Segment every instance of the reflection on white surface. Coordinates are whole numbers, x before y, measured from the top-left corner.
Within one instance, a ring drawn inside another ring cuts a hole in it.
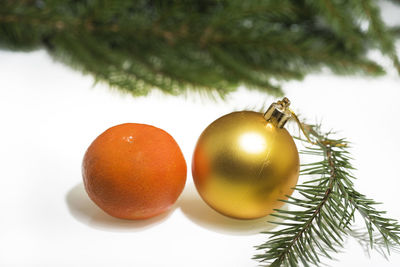
[[[219,213],[207,205],[201,198],[197,192],[193,184],[187,184],[178,202],[178,206],[182,210],[183,214],[193,222],[208,230],[224,234],[235,235],[257,235],[263,231],[270,231],[278,225],[270,222],[283,221],[280,218],[271,216],[247,220],[236,219],[225,216]],[[285,204],[281,209],[287,210],[289,205]]]
[[[249,153],[252,154],[256,154],[261,152],[265,149],[266,145],[265,139],[260,135],[258,133],[254,132],[255,133],[247,133],[242,135],[239,140],[239,143],[241,147],[244,151]]]

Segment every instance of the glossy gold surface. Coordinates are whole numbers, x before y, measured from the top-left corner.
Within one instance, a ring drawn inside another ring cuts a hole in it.
[[[275,208],[279,208],[283,203],[277,199],[286,199],[285,195],[290,195],[297,182],[299,173],[299,158],[297,148],[292,138],[286,129],[277,127],[274,123],[265,121],[262,113],[247,111],[241,111],[228,114],[216,120],[206,128],[199,138],[193,155],[192,168],[194,182],[199,193],[206,203],[219,212],[230,217],[245,219],[259,218],[270,214]]]

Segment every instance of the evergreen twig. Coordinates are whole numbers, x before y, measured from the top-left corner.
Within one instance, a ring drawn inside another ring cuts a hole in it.
[[[343,245],[346,237],[353,236],[364,246],[368,243],[368,250],[375,249],[386,257],[391,250],[398,251],[400,247],[400,225],[396,220],[384,217],[385,212],[375,209],[375,205],[380,204],[356,191],[353,182],[355,178],[350,172],[354,169],[351,164],[347,141],[343,139],[330,139],[328,134],[323,134],[318,126],[304,125],[308,132],[314,139],[316,145],[307,147],[303,154],[321,157],[317,162],[302,165],[301,175],[313,177],[295,188],[300,197],[289,196],[287,200],[281,200],[295,207],[294,211],[278,209],[272,216],[286,219],[282,222],[273,222],[281,227],[277,230],[263,233],[270,234],[269,240],[256,248],[264,252],[254,256],[254,258],[272,267],[283,266],[293,267],[314,265],[319,266],[324,257],[332,259],[332,252],[338,252]],[[366,231],[354,230],[353,225],[356,220],[356,213],[365,221]]]
[[[333,73],[342,74],[382,75],[385,70],[366,56],[369,50],[377,48],[391,59],[400,72],[400,65],[395,47],[396,30],[390,29],[383,23],[378,7],[374,1],[298,0],[261,1],[217,0],[172,1],[160,0],[115,0],[111,1],[97,0],[70,1],[64,0],[24,0],[20,1],[2,0],[0,11],[0,48],[27,51],[44,48],[54,57],[85,73],[93,75],[96,81],[103,81],[114,87],[130,92],[135,95],[145,95],[156,87],[169,94],[185,93],[189,89],[223,96],[242,85],[277,95],[282,94],[281,86],[284,81],[293,79],[300,80],[308,73],[320,71],[328,67]],[[399,5],[399,0],[391,0]],[[361,27],[367,24],[370,28]]]

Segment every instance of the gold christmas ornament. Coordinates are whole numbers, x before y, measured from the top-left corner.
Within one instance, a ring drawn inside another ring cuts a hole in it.
[[[293,138],[283,126],[291,118],[292,114],[289,108],[290,101],[286,97],[282,100],[272,104],[265,114],[251,111],[241,111],[228,114],[216,120],[205,129],[199,138],[193,155],[192,168],[193,177],[196,188],[205,202],[217,211],[228,216],[241,219],[252,219],[262,217],[272,213],[274,209],[281,207],[283,203],[279,199],[287,199],[286,195],[291,195],[298,179],[299,173],[299,156]]]

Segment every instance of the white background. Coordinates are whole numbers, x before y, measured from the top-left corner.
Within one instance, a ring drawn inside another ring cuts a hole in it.
[[[194,189],[190,169],[191,155],[197,139],[204,128],[215,119],[234,110],[260,107],[277,99],[260,93],[243,89],[228,96],[227,100],[211,100],[194,95],[173,97],[154,92],[150,96],[135,98],[100,85],[93,86],[93,79],[51,60],[45,51],[26,53],[0,51],[0,246],[0,266],[219,266],[258,266],[257,262],[250,259],[255,252],[253,246],[261,244],[267,237],[258,233],[270,227],[264,220],[244,221],[230,219],[216,213],[203,203]],[[352,141],[357,188],[370,197],[384,203],[378,208],[387,210],[390,217],[400,219],[399,192],[399,158],[400,77],[391,71],[387,76],[375,79],[362,77],[340,77],[327,74],[310,75],[302,82],[285,83],[285,92],[295,109],[311,122],[322,121],[325,128],[338,130],[340,135]],[[115,219],[105,214],[89,200],[83,188],[80,167],[84,152],[95,137],[111,126],[127,122],[146,123],[162,128],[171,134],[181,147],[188,164],[187,184],[182,195],[169,213],[144,221],[130,221]],[[370,260],[357,243],[349,239],[333,266],[400,266],[400,255],[394,253],[388,262],[375,252]],[[399,10],[385,5],[385,18],[392,23],[399,22]],[[372,57],[389,66],[391,65],[377,53],[371,53]]]

